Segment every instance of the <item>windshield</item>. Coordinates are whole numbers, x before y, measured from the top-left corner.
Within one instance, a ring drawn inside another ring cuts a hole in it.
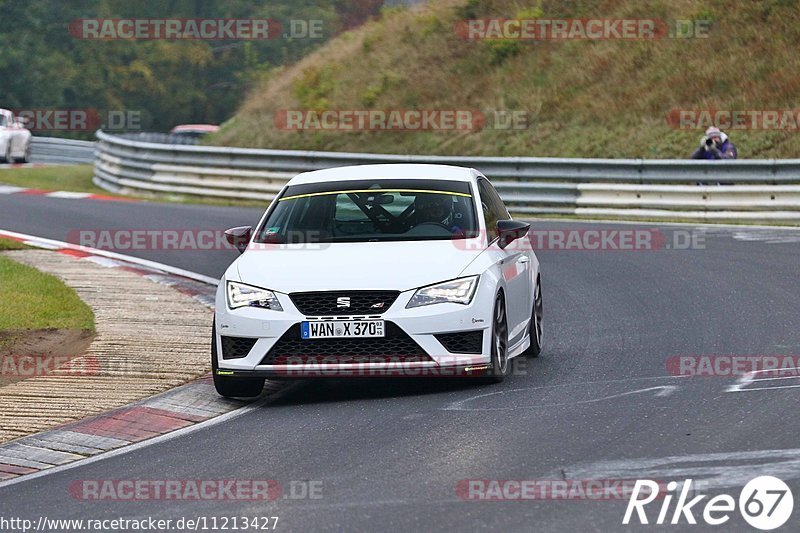
[[[332,183],[299,185],[288,187],[261,227],[256,237],[257,243],[353,242],[404,241],[459,239],[475,237],[478,232],[473,199],[468,183],[437,180],[361,180]]]

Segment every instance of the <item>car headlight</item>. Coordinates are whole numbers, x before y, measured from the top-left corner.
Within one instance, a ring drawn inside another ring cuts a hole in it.
[[[406,308],[411,308],[447,302],[468,305],[471,301],[477,288],[479,276],[476,275],[457,279],[418,289],[407,304]]]
[[[283,311],[282,307],[273,291],[243,284],[236,282],[228,281],[226,286],[227,290],[227,299],[229,308],[234,309],[248,306],[269,309],[277,311]]]

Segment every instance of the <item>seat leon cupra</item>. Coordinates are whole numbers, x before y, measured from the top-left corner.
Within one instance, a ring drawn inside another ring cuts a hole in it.
[[[529,224],[513,219],[490,181],[477,170],[452,166],[420,164],[390,164],[341,167],[304,173],[292,178],[275,198],[256,227],[236,227],[226,231],[227,240],[243,253],[226,271],[217,290],[212,345],[212,371],[216,389],[222,396],[251,397],[261,393],[265,378],[466,376],[499,382],[510,373],[510,359],[520,355],[538,356],[542,343],[542,299],[539,263],[529,244]]]

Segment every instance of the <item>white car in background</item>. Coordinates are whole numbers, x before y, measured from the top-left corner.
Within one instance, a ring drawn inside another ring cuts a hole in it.
[[[26,162],[30,161],[31,141],[32,134],[24,125],[23,121],[20,117],[16,117],[11,111],[4,109],[0,109],[0,162],[5,163],[9,163],[14,161],[21,162]]]
[[[542,339],[542,303],[539,264],[527,238],[530,224],[512,219],[497,192],[485,176],[473,169],[442,165],[400,164],[344,167],[303,173],[291,179],[270,205],[257,228],[241,227],[226,231],[228,241],[244,253],[224,273],[217,292],[211,356],[215,387],[222,396],[249,397],[260,394],[266,377],[280,378],[468,375],[499,381],[510,373],[510,359],[520,355],[539,356]]]

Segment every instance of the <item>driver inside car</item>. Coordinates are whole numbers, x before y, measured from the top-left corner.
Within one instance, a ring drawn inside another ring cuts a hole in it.
[[[415,216],[417,225],[424,223],[434,223],[443,225],[449,227],[452,213],[452,201],[449,196],[436,194],[421,194],[415,198]]]

